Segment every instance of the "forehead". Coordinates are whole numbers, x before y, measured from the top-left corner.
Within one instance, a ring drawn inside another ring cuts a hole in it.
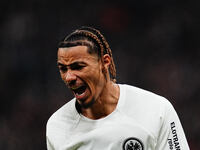
[[[62,62],[63,63],[68,64],[78,61],[86,61],[97,60],[97,55],[95,54],[90,54],[88,51],[88,47],[86,46],[73,46],[75,47],[63,48],[59,48],[58,51],[58,62]]]

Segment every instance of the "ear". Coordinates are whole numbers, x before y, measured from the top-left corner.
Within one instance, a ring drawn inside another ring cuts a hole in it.
[[[111,56],[110,58],[109,54],[105,54],[103,57],[104,64],[104,68],[107,70],[108,70],[111,63]]]

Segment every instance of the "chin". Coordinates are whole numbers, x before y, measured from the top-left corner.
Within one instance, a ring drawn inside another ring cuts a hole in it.
[[[95,100],[93,97],[92,100],[91,98],[88,102],[87,100],[81,101],[77,100],[80,106],[85,109],[89,108],[94,104]]]

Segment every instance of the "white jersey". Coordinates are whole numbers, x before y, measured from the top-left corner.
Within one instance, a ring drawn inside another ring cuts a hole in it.
[[[189,150],[188,144],[182,127],[179,119],[173,107],[169,101],[162,97],[152,93],[132,86],[119,84],[120,90],[120,97],[116,109],[109,115],[104,118],[93,120],[85,117],[77,112],[75,105],[75,99],[73,99],[62,107],[51,116],[47,124],[47,146],[48,150]]]

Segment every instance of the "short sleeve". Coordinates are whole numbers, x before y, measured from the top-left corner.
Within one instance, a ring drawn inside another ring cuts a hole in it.
[[[189,148],[184,131],[178,116],[174,108],[171,103],[167,100],[165,100],[164,103],[163,116],[161,116],[162,124],[159,133],[158,140],[157,138],[156,150],[189,150]]]

